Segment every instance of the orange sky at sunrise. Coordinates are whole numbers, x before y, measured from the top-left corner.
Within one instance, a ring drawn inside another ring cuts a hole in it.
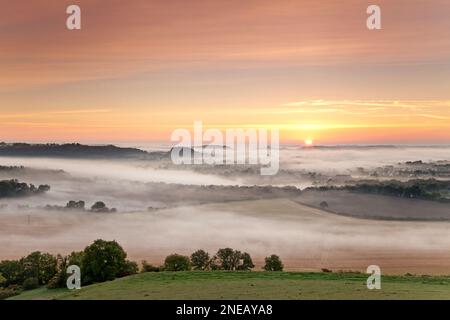
[[[446,0],[420,0],[376,1],[382,10],[382,30],[370,31],[366,28],[366,7],[373,3],[361,0],[335,1],[303,0],[291,1],[242,0],[214,1],[110,0],[58,1],[44,0],[14,1],[0,0],[0,141],[59,141],[96,142],[169,140],[171,132],[177,128],[191,128],[195,120],[202,120],[205,127],[226,128],[279,128],[284,142],[302,142],[308,139],[320,144],[373,143],[450,143],[450,2]],[[78,4],[82,11],[82,30],[66,30],[66,6]]]

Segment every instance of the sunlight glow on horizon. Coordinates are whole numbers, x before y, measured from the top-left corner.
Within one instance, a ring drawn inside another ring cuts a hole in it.
[[[114,0],[99,12],[97,1],[78,0],[83,12],[83,26],[79,33],[65,29],[65,2],[34,0],[30,2],[14,1],[1,10],[0,62],[0,141],[169,141],[171,132],[178,128],[192,129],[194,121],[201,120],[207,128],[254,128],[279,129],[281,140],[302,144],[309,139],[321,144],[358,143],[450,143],[450,59],[450,20],[446,14],[450,9],[449,0],[434,0],[432,5],[423,1],[410,1],[407,6],[397,2],[382,0],[378,3],[387,14],[383,16],[383,30],[379,32],[368,31],[365,22],[366,4],[358,0],[339,2],[331,0],[317,1],[221,0],[198,3],[179,1],[172,3],[163,0],[122,2]],[[411,25],[419,26],[412,32]]]
[[[254,108],[223,110],[203,110],[194,114],[182,109],[175,109],[172,113],[126,112],[112,108],[77,109],[60,111],[47,111],[28,113],[4,113],[0,115],[0,120],[4,129],[2,140],[32,140],[51,141],[55,138],[73,141],[95,140],[100,141],[169,141],[171,132],[178,128],[191,129],[195,120],[202,120],[205,128],[216,128],[220,130],[243,128],[244,129],[254,128],[279,129],[282,141],[303,141],[310,140],[311,136],[328,143],[350,142],[373,143],[412,142],[449,143],[450,121],[450,101],[390,101],[310,100],[294,105],[290,104],[287,111],[284,107],[260,108],[256,113]],[[204,118],[196,118],[202,113]]]

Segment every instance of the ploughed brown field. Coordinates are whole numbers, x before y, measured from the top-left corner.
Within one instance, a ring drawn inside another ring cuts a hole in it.
[[[180,207],[139,213],[84,213],[52,211],[34,211],[18,213],[5,213],[0,215],[0,241],[2,245],[0,259],[18,258],[36,250],[65,254],[82,249],[96,239],[117,240],[128,253],[129,258],[136,261],[144,260],[156,264],[161,264],[165,256],[172,253],[189,254],[201,248],[213,253],[219,248],[230,247],[249,252],[257,266],[255,270],[260,269],[265,256],[275,253],[281,256],[287,271],[314,271],[322,269],[364,271],[371,264],[379,265],[384,274],[421,274],[450,275],[450,221],[394,221],[356,218],[334,214],[299,203],[302,199],[271,199],[261,200],[239,201]],[[370,196],[354,207],[366,208],[368,212],[380,212],[390,206],[389,202],[372,201]]]

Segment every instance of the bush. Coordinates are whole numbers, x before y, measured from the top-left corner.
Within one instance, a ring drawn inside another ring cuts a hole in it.
[[[34,277],[29,278],[25,279],[22,285],[23,290],[31,290],[35,289],[39,287],[39,279]]]
[[[19,293],[17,290],[11,289],[10,288],[2,289],[0,287],[0,300],[3,300],[16,295]]]
[[[284,266],[283,265],[281,260],[278,255],[272,255],[265,258],[265,264],[263,268],[266,271],[283,271]]]
[[[191,264],[189,258],[189,257],[176,254],[172,254],[172,255],[167,256],[165,260],[164,267],[165,271],[187,271],[191,270]]]
[[[64,288],[66,287],[67,275],[67,274],[64,270],[64,273],[62,270],[56,274],[52,279],[50,279],[46,287],[49,289]]]
[[[81,264],[82,278],[83,283],[88,284],[96,282],[102,282],[112,280],[119,276],[125,270],[127,270],[126,254],[122,247],[115,241],[105,241],[99,239],[89,246],[85,248],[82,258]]]
[[[136,274],[139,272],[139,268],[136,262],[126,260],[125,264],[122,270],[120,270],[118,275],[116,276],[119,277],[123,277],[131,275]]]
[[[3,277],[1,273],[0,274],[0,287],[4,285],[6,282],[6,278]]]
[[[327,202],[326,201],[322,201],[320,204],[320,207],[323,209],[327,209],[329,206]]]
[[[142,263],[142,268],[141,272],[143,273],[148,272],[158,272],[162,271],[162,267],[153,266],[152,264],[148,264],[147,261],[143,260]]]
[[[202,250],[198,250],[191,254],[191,262],[194,269],[195,270],[207,270],[210,266],[210,259],[209,255],[206,251]]]

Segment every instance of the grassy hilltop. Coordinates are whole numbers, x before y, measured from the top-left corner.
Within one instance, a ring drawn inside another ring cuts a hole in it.
[[[450,277],[382,276],[382,290],[368,290],[366,286],[367,275],[354,273],[308,273],[274,272],[216,272],[149,272],[126,277],[107,282],[84,287],[80,290],[72,291],[65,289],[55,289],[51,290],[43,288],[24,292],[9,299],[15,300],[26,299],[137,299],[305,299],[450,299]]]

